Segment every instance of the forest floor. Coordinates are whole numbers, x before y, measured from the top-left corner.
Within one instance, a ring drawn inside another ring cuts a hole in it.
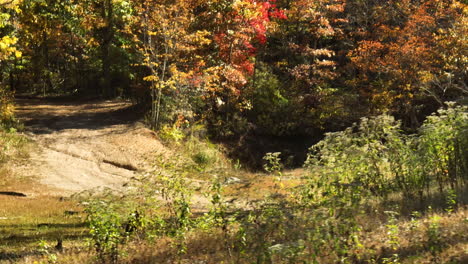
[[[31,158],[15,167],[16,174],[23,176],[35,178],[37,182],[48,187],[34,190],[43,194],[58,195],[64,196],[79,192],[100,188],[118,189],[138,172],[151,168],[151,157],[170,151],[160,143],[155,134],[138,121],[138,116],[132,111],[130,102],[120,101],[69,102],[50,99],[17,99],[17,117],[24,123],[26,135],[33,141],[34,147],[30,154]]]

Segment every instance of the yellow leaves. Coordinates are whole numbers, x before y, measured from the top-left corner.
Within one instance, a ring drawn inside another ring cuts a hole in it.
[[[149,82],[157,82],[159,81],[159,77],[158,77],[154,75],[150,75],[145,77],[144,76],[143,80]]]
[[[276,67],[285,67],[289,65],[288,61],[286,60],[282,60],[277,62],[276,63]]]
[[[15,11],[20,12],[18,5],[20,4],[21,0],[0,0],[0,6],[5,7],[10,9],[14,9]]]
[[[16,49],[17,48],[13,46],[17,43],[18,39],[16,37],[4,36],[4,37],[0,39],[0,61],[8,59],[11,55],[15,54],[15,57],[20,58],[22,55],[22,53]]]
[[[212,40],[209,38],[211,35],[211,33],[209,31],[205,30],[198,30],[193,34],[189,35],[187,39],[191,42],[194,43],[196,43],[198,45],[207,45],[211,44]]]
[[[99,46],[99,45],[98,41],[94,38],[90,38],[87,43],[88,46],[92,46],[96,47],[94,46]]]
[[[420,81],[423,83],[428,83],[434,80],[435,76],[429,71],[421,71],[418,73]]]
[[[220,84],[219,83],[220,78],[222,69],[222,67],[218,66],[214,66],[208,68],[203,71],[205,88],[207,91],[214,92],[218,89]]]
[[[239,13],[248,20],[249,19],[257,17],[260,13],[258,11],[256,6],[257,4],[253,1],[251,2],[239,0],[235,0],[232,6],[235,11]]]
[[[165,81],[160,83],[161,86],[164,87],[175,90],[177,87],[177,86],[179,83],[176,77],[177,76],[172,76],[172,77]]]
[[[5,47],[10,46],[16,44],[18,39],[16,37],[4,36],[0,42],[0,48],[4,49]]]
[[[172,89],[176,89],[178,85],[179,85],[184,82],[187,78],[188,73],[185,73],[178,70],[176,65],[172,63],[168,68],[169,77],[165,80],[163,76],[160,77],[156,75],[155,74],[144,77],[143,80],[148,82],[152,82],[155,86],[152,88],[158,89],[167,88]]]
[[[13,104],[7,99],[1,97],[1,94],[0,96],[0,121],[3,120],[8,120],[13,118],[15,109]]]
[[[169,71],[172,75],[176,75],[180,73],[179,72],[176,65],[173,64],[169,66]]]

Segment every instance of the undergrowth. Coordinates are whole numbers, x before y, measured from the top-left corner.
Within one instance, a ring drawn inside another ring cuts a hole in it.
[[[307,172],[301,185],[286,191],[281,183],[281,166],[278,153],[266,155],[266,171],[279,177],[270,194],[258,201],[251,201],[247,207],[238,207],[224,196],[222,181],[215,177],[210,185],[202,190],[209,202],[202,211],[193,206],[195,186],[188,172],[174,167],[170,170],[159,171],[147,176],[130,200],[136,202],[130,207],[120,200],[116,204],[125,205],[125,213],[121,214],[113,205],[100,202],[88,208],[92,237],[99,262],[124,262],[155,263],[163,261],[182,263],[198,260],[212,263],[400,263],[421,257],[436,263],[442,261],[443,253],[459,243],[467,243],[467,236],[456,232],[467,231],[464,200],[459,199],[466,191],[468,155],[468,116],[466,108],[451,105],[429,117],[416,135],[407,135],[401,131],[399,122],[388,116],[369,117],[345,131],[327,134],[323,141],[311,148],[306,164]],[[365,237],[378,235],[373,229],[382,228],[386,233],[379,248],[371,247]],[[436,212],[425,203],[435,192],[446,202]],[[146,249],[165,245],[163,250],[137,252],[125,243],[135,246],[135,242]],[[450,214],[447,221],[454,221],[452,228],[442,226],[440,213],[445,209]],[[409,245],[404,240],[415,233],[421,236]],[[413,217],[410,228],[405,227],[410,209]],[[451,261],[463,261],[451,255]],[[365,221],[372,216],[375,221]]]
[[[300,183],[293,187],[285,187],[279,153],[270,153],[265,158],[265,170],[275,178],[270,192],[261,199],[251,200],[241,206],[235,201],[243,197],[227,197],[226,192],[226,173],[221,166],[205,166],[204,157],[192,159],[196,166],[180,166],[163,159],[155,170],[136,179],[130,191],[124,194],[111,193],[90,198],[84,203],[90,233],[89,246],[93,249],[92,260],[97,263],[463,263],[467,260],[465,247],[468,243],[468,223],[466,201],[468,170],[468,115],[466,107],[450,105],[428,118],[417,134],[407,135],[401,131],[399,122],[388,116],[366,118],[345,131],[327,134],[324,140],[311,148]],[[198,141],[192,146],[185,146],[193,156],[203,149]],[[200,174],[211,175],[208,179],[198,180]],[[70,259],[70,255],[65,255],[63,259]]]

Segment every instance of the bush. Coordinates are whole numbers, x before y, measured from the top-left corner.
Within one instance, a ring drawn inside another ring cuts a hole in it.
[[[324,140],[312,147],[306,165],[318,175],[316,183],[322,186],[328,184],[330,189],[339,189],[352,186],[367,192],[385,197],[391,192],[400,191],[410,197],[416,192],[422,197],[424,191],[428,191],[432,182],[438,182],[441,192],[446,185],[453,189],[458,185],[464,184],[467,178],[468,154],[468,117],[467,108],[449,103],[447,109],[440,110],[435,114],[429,117],[416,135],[406,135],[401,132],[400,124],[391,117],[386,115],[370,118],[363,118],[359,124],[340,132],[328,133]]]
[[[138,210],[136,210],[134,205],[119,201],[119,202],[107,200],[93,200],[87,206],[86,211],[88,215],[87,221],[89,225],[92,245],[96,252],[100,262],[105,263],[117,263],[119,258],[122,253],[120,248],[142,225],[142,220]]]
[[[173,142],[177,144],[178,144],[185,138],[185,134],[180,129],[175,126],[172,126],[164,125],[160,130],[158,134],[160,137],[162,139],[168,142]]]
[[[424,169],[424,173],[428,175],[439,184],[440,191],[442,191],[445,185],[449,185],[452,189],[465,183],[468,178],[468,107],[457,106],[453,103],[448,103],[448,109],[441,109],[435,114],[429,116],[421,128],[420,147],[420,151],[424,156],[425,160]]]
[[[4,90],[0,87],[0,129],[4,128],[8,128],[12,126],[15,122],[14,113],[14,107],[13,103],[11,99],[12,98],[11,94]]]

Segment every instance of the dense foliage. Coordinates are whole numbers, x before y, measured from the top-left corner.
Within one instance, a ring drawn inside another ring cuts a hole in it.
[[[464,241],[462,236],[445,233],[437,216],[432,216],[431,205],[450,214],[463,205],[468,178],[468,113],[466,108],[450,105],[447,110],[442,110],[430,117],[416,134],[408,136],[401,133],[400,123],[386,115],[363,119],[357,124],[343,131],[327,134],[325,139],[311,149],[301,184],[292,190],[282,186],[281,160],[276,152],[266,155],[266,171],[277,176],[272,192],[262,199],[250,201],[248,206],[238,206],[224,195],[225,175],[217,171],[212,183],[203,190],[210,203],[202,213],[197,213],[194,204],[195,183],[186,177],[187,171],[180,167],[167,166],[167,170],[157,170],[138,183],[137,193],[91,200],[87,207],[91,226],[92,244],[98,253],[99,261],[124,262],[125,244],[136,241],[151,251],[140,250],[129,258],[128,262],[149,263],[164,261],[178,262],[204,260],[210,263],[224,262],[234,263],[415,263],[413,261],[425,263],[442,263],[440,253],[450,247],[449,238],[458,239],[457,243]],[[377,227],[385,233],[379,237],[381,248],[369,247],[369,237]],[[415,235],[409,249],[402,246],[404,235]],[[397,223],[411,216],[411,224],[408,228]],[[442,205],[435,204],[430,200],[442,196]],[[423,213],[431,217],[426,221],[421,220]],[[454,224],[466,226],[466,219]],[[166,252],[154,250],[162,245]],[[461,263],[462,259],[453,259],[453,263]],[[430,257],[420,258],[426,251]],[[383,218],[383,223],[374,219]],[[150,241],[147,245],[140,241]]]
[[[2,70],[0,94],[2,119],[8,113],[7,94],[28,92],[42,95],[59,94],[75,94],[109,97],[131,97],[144,104],[150,112],[148,120],[155,129],[165,123],[180,128],[201,120],[207,124],[214,136],[228,137],[254,131],[263,135],[283,136],[294,135],[317,135],[324,131],[341,129],[364,116],[389,112],[402,119],[405,128],[417,128],[426,116],[449,100],[459,100],[467,94],[467,7],[464,1],[444,0],[419,1],[399,0],[388,1],[320,0],[287,1],[283,0],[227,0],[209,1],[187,0],[179,1],[159,0],[149,1],[105,0],[67,1],[45,0],[1,1],[0,32],[0,57]]]
[[[22,94],[38,96],[65,95],[86,98],[125,98],[135,100],[147,113],[146,120],[162,139],[179,143],[189,136],[192,141],[198,134],[224,140],[235,139],[234,149],[258,148],[263,157],[262,140],[266,138],[292,137],[306,145],[300,136],[318,141],[310,150],[303,170],[294,188],[284,188],[282,170],[290,153],[269,153],[264,158],[264,169],[274,177],[269,194],[259,199],[239,197],[228,200],[223,188],[236,179],[226,167],[210,171],[210,164],[217,161],[217,151],[199,143],[189,147],[191,166],[160,162],[155,170],[133,181],[129,192],[121,196],[112,194],[85,202],[91,245],[99,263],[129,263],[194,262],[201,253],[200,263],[397,263],[414,253],[428,252],[432,257],[424,259],[438,264],[441,251],[450,247],[449,239],[464,240],[463,232],[444,234],[436,216],[423,223],[421,215],[432,216],[428,204],[451,215],[464,203],[468,173],[467,81],[468,57],[468,6],[466,1],[446,0],[172,0],[0,0],[0,166],[25,139],[16,136],[13,97]],[[410,227],[404,230],[410,236],[418,230],[417,244],[411,248],[401,247],[404,217],[411,218]],[[385,234],[378,249],[364,241],[379,226]],[[189,174],[205,176],[204,180],[192,181]],[[200,209],[192,205],[196,199],[206,203]],[[466,215],[459,225],[466,231]],[[370,216],[383,222],[367,223]],[[246,204],[235,204],[238,198]],[[445,201],[438,205],[432,200]]]

